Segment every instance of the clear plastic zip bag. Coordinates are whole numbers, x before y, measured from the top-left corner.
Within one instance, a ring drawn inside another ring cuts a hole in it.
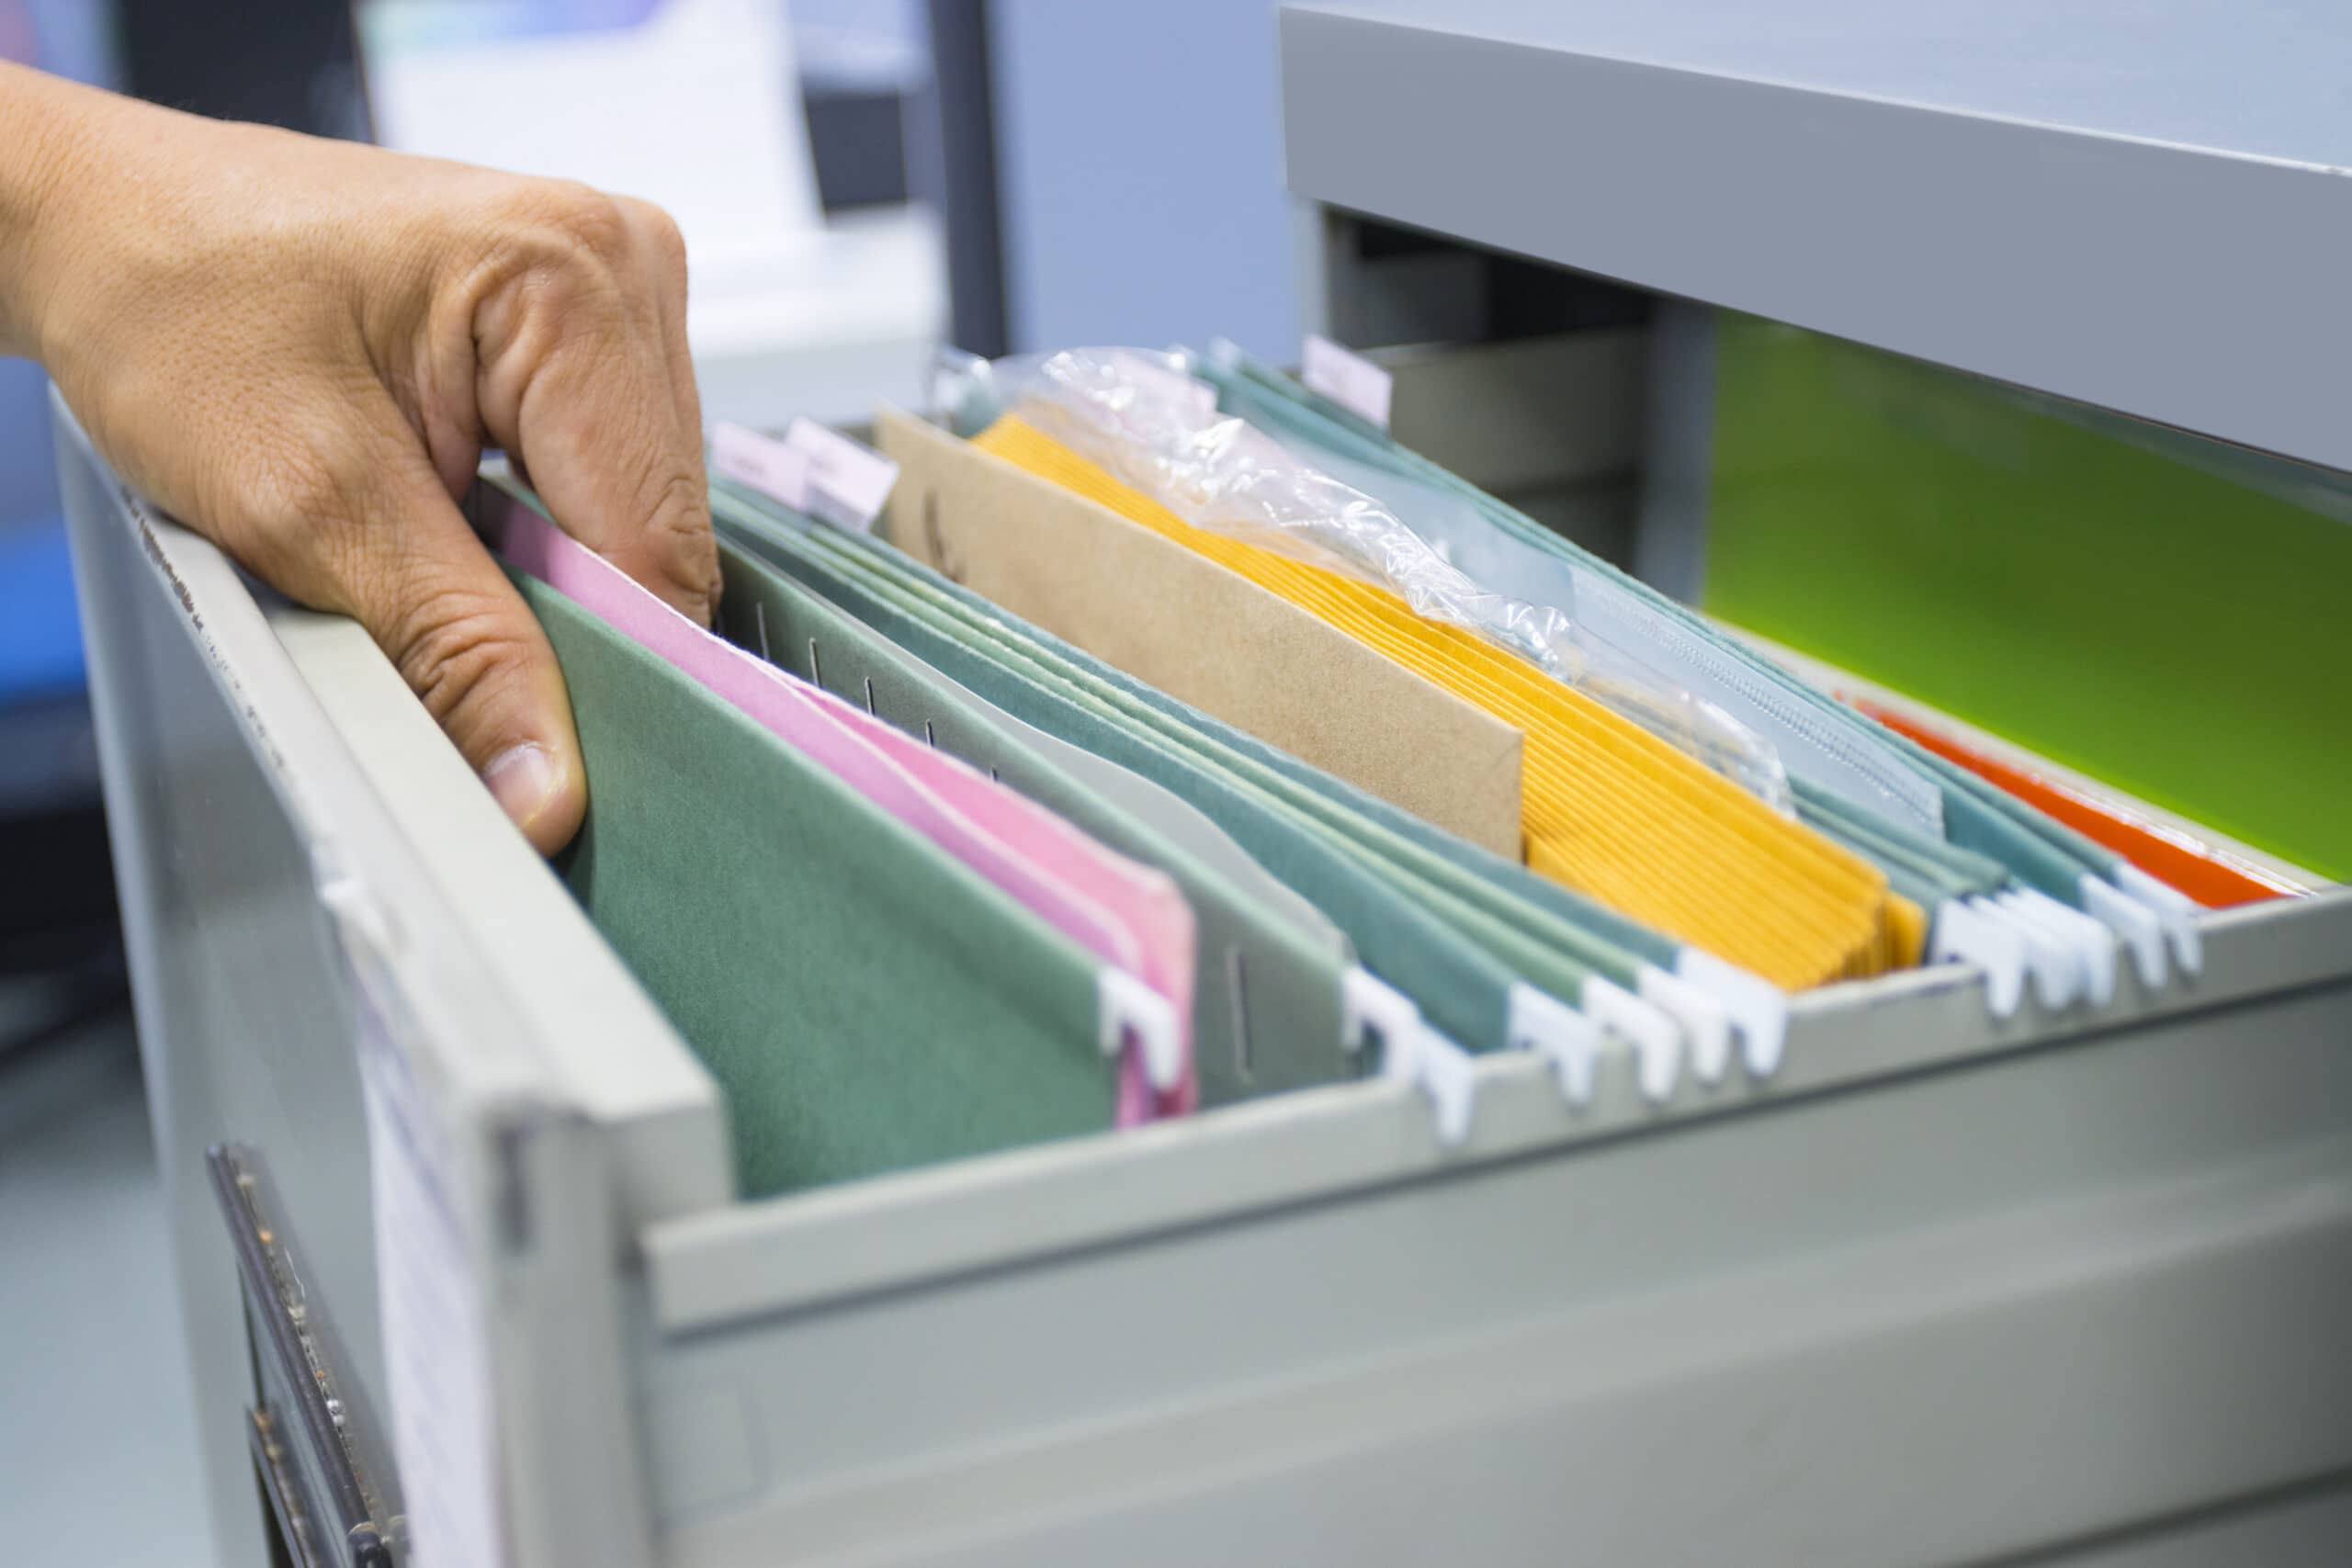
[[[1794,814],[1787,777],[1774,746],[1724,709],[1690,692],[1560,609],[1494,592],[1460,570],[1380,502],[1313,466],[1243,420],[1219,413],[1215,389],[1192,376],[1184,355],[1117,347],[1075,349],[989,361],[955,350],[943,351],[933,381],[933,415],[960,433],[972,434],[1010,412],[1194,525],[1393,591],[1419,616],[1478,634],[1692,756],[1783,814]]]

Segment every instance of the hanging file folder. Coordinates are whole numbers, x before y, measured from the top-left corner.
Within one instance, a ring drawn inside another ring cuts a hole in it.
[[[1016,418],[1008,415],[977,444],[1299,604],[1356,641],[1510,722],[1527,736],[1529,783],[1522,802],[1527,859],[1532,867],[1639,919],[1792,988],[1875,973],[1894,959],[1883,877],[1866,863],[1779,817],[1730,784],[1513,656],[1463,630],[1421,619],[1394,593],[1244,541],[1192,526]]]
[[[731,637],[785,668],[857,703],[914,737],[996,777],[1122,854],[1166,872],[1180,886],[1197,923],[1193,1032],[1202,1104],[1210,1106],[1349,1076],[1354,1069],[1342,1047],[1341,990],[1351,956],[1343,937],[1322,914],[1267,874],[1204,814],[1150,781],[1031,727],[958,684],[768,563],[722,540],[720,556],[728,592],[722,615]]]

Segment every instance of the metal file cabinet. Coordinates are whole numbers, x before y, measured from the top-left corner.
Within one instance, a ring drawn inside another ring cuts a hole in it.
[[[1467,1142],[1442,1148],[1414,1091],[1376,1079],[792,1197],[738,1202],[715,1086],[355,626],[284,604],[125,491],[60,414],[63,458],[138,1008],[221,1562],[260,1562],[266,1528],[298,1562],[393,1560],[419,1520],[495,1529],[515,1562],[569,1564],[1746,1562],[2339,1562],[2352,1523],[2352,893],[2337,890],[2204,917],[2202,972],[2149,991],[2124,964],[2113,1006],[1990,1017],[1974,969],[1924,969],[1804,996],[1780,1070],[1644,1099],[1621,1061],[1573,1111],[1537,1060],[1485,1057]],[[1559,8],[1372,1],[1288,8],[1284,63],[1292,182],[1303,195],[1437,233],[1752,310],[2326,461],[2341,453],[2289,379],[2231,403],[2181,366],[2120,385],[2117,300],[2055,290],[2041,311],[1919,338],[1892,327],[1830,222],[1871,160],[1923,170],[1982,153],[2094,245],[2122,245],[2212,173],[2177,145],[2131,145],[2124,212],[2070,211],[2059,186],[2082,167],[2045,126],[1982,126],[1884,94],[1812,103],[1790,85],[1600,60],[1549,40]],[[1579,535],[1619,538],[1654,581],[1684,587],[1705,544],[1686,503],[1706,334],[1691,310],[1668,306],[1652,325],[1398,358],[1397,404],[1454,411],[1419,444]],[[1459,280],[1411,255],[1374,275],[1335,245],[1327,314],[1355,342],[1458,335]],[[1809,215],[1752,247],[1705,228],[1783,175]],[[1869,231],[1917,265],[1963,265],[1921,220]],[[393,1418],[426,1424],[434,1474],[395,1474]],[[2260,198],[2292,203],[2321,174],[2255,171]],[[2235,354],[2247,329],[2216,316],[2193,344]],[[2272,421],[2276,437],[2203,419],[2216,406]],[[2331,339],[2312,330],[2294,363],[2328,364]],[[1556,179],[1581,181],[1573,202],[1526,197]],[[1531,408],[1544,442],[1501,439]],[[1496,466],[1540,448],[1549,472]]]
[[[1534,1059],[1483,1058],[1468,1142],[1444,1149],[1413,1090],[1373,1078],[1203,1116],[749,1204],[732,1195],[723,1111],[708,1077],[354,625],[286,605],[128,492],[60,419],[138,1005],[222,1561],[258,1561],[265,1517],[296,1515],[321,1561],[384,1561],[426,1509],[497,1521],[516,1562],[575,1563],[1754,1561],[2331,1561],[2352,1532],[2352,1364],[2338,1344],[2352,1293],[2352,895],[2334,891],[2206,917],[2202,974],[2145,991],[2127,965],[2112,1007],[1990,1018],[1973,969],[1919,970],[1802,998],[1781,1070],[1644,1100],[1622,1062],[1575,1111]],[[428,1393],[448,1454],[492,1453],[491,1474],[394,1475],[388,1361],[424,1348],[399,1386]],[[479,1344],[399,1325],[452,1269],[473,1279]],[[417,1257],[379,1254],[374,1225],[400,1195]]]

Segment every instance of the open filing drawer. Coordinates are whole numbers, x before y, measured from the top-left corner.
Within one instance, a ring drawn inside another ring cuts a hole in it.
[[[224,1561],[255,1558],[249,1343],[203,1150],[232,1141],[269,1169],[270,1233],[294,1254],[342,1420],[424,1423],[425,1447],[355,1432],[340,1458],[431,1450],[435,1473],[362,1477],[392,1541],[502,1536],[523,1562],[1422,1561],[1955,1561],[2083,1546],[2125,1562],[2137,1526],[2211,1506],[2220,1557],[2253,1540],[2341,1540],[2352,1501],[2352,1376],[2337,1340],[2352,1292],[2352,896],[2334,891],[2207,918],[2202,975],[2148,993],[2126,966],[2110,1009],[1989,1018],[1975,972],[1949,966],[1813,993],[1798,1005],[1781,1072],[1644,1101],[1622,1062],[1573,1112],[1536,1060],[1486,1057],[1467,1142],[1443,1149],[1415,1091],[1377,1080],[751,1205],[732,1201],[722,1106],[704,1072],[355,626],[259,596],[213,549],[141,508],[67,430],[63,440],[134,964]]]

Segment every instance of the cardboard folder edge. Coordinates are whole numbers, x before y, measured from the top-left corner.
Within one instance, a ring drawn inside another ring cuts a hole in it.
[[[1271,592],[1095,502],[893,408],[877,412],[875,436],[901,471],[882,524],[886,537],[927,565],[1120,670],[1430,821],[1515,861],[1520,858],[1523,737],[1519,730]]]

